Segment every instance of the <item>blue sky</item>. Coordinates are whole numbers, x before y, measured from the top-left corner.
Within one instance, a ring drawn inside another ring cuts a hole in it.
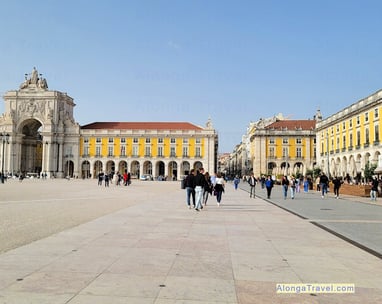
[[[302,0],[233,1],[197,0],[146,0],[132,1],[128,0],[94,1],[77,0],[57,1],[40,0],[35,2],[25,1],[7,1],[1,4],[0,31],[0,94],[18,88],[26,73],[30,73],[34,66],[48,80],[49,89],[67,92],[76,102],[74,116],[81,125],[97,121],[185,121],[204,126],[209,116],[219,134],[219,152],[231,152],[245,132],[249,122],[282,113],[292,119],[311,119],[319,107],[325,118],[382,88],[382,17],[382,1]],[[0,113],[5,108],[1,102]]]

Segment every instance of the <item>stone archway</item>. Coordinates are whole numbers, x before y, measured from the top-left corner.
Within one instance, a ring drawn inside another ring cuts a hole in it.
[[[20,154],[18,157],[18,167],[17,171],[20,171],[21,174],[34,173],[38,174],[42,171],[43,151],[44,147],[43,143],[43,139],[40,132],[42,126],[41,122],[36,119],[26,119],[19,125],[17,133],[22,136],[19,136],[20,140]]]

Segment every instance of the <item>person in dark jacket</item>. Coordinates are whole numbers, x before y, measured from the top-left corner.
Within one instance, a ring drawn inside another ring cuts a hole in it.
[[[193,169],[192,168],[190,172],[188,175],[185,180],[185,185],[187,202],[188,208],[191,209],[191,205],[190,202],[192,196],[193,207],[195,208],[195,186],[194,181],[195,175],[194,177],[195,170]]]
[[[379,183],[377,178],[374,176],[371,183],[371,188],[370,195],[372,201],[373,199],[375,202],[378,195],[378,187]]]
[[[320,185],[322,196],[323,199],[324,197],[327,193],[329,180],[327,176],[326,177],[325,173],[322,173],[321,177],[320,175]]]
[[[342,182],[338,177],[336,177],[332,180],[333,186],[333,188],[334,194],[337,200],[339,197],[339,190],[341,186]]]
[[[271,193],[274,183],[270,175],[269,174],[265,182],[265,186],[267,191],[267,198],[270,199]]]
[[[198,211],[201,209],[203,209],[202,203],[203,197],[203,193],[206,181],[205,180],[204,174],[204,170],[203,168],[199,168],[197,171],[197,172],[194,179],[195,190],[195,194],[196,198],[195,199],[196,203],[195,210]]]

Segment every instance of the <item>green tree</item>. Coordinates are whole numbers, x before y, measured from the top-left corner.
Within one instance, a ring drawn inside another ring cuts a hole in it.
[[[364,171],[364,176],[366,181],[370,181],[372,178],[374,174],[375,169],[377,168],[377,164],[376,163],[372,164],[368,161],[365,166]]]

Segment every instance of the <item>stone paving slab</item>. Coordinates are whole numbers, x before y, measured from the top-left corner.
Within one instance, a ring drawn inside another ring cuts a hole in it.
[[[89,208],[89,202],[80,193],[84,188],[91,193],[89,200],[94,203],[94,192],[111,203],[118,199],[125,203],[125,208],[111,208],[111,212],[57,232],[0,254],[0,304],[47,303],[51,304],[124,303],[244,303],[382,303],[382,260],[313,225],[309,222],[283,210],[259,198],[250,199],[247,192],[227,186],[222,205],[218,207],[212,196],[202,212],[187,209],[185,201],[185,193],[177,182],[136,182],[128,189],[112,187],[102,190],[88,181],[69,181],[68,188],[63,184],[56,188],[53,183],[51,189],[60,197],[67,197],[69,201],[51,202],[38,195],[33,204],[43,212],[42,203],[60,208],[71,201]],[[355,294],[276,294],[276,283],[355,283]],[[16,203],[17,195],[31,196],[25,191],[7,199]],[[8,204],[0,198],[0,210],[4,210],[2,204]],[[36,183],[31,191],[37,191],[40,184]]]

